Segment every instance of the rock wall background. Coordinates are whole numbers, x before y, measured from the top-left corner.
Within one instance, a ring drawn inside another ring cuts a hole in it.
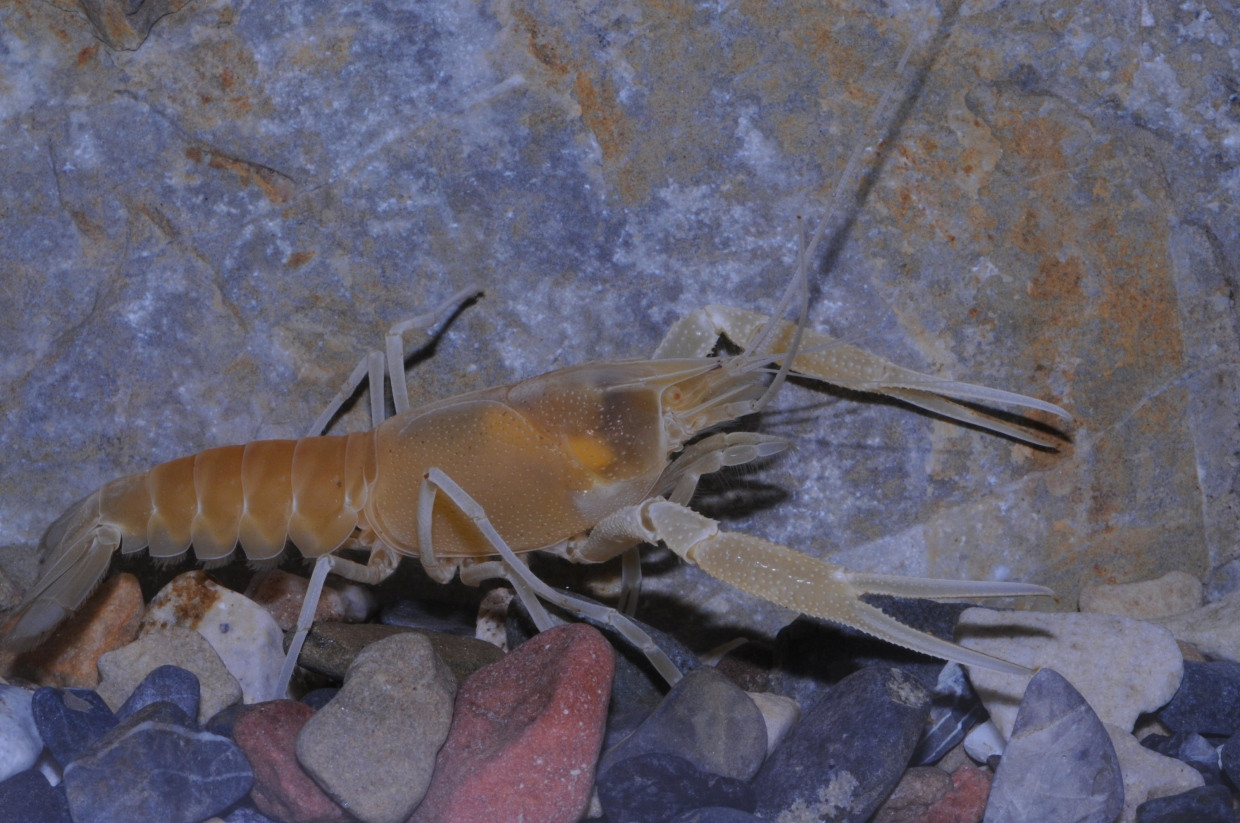
[[[761,469],[715,483],[711,512],[727,514],[731,500],[754,500],[726,523],[856,568],[924,575],[1026,579],[1054,586],[1065,609],[1086,582],[1135,580],[1178,568],[1207,578],[1215,594],[1235,587],[1240,571],[1240,337],[1236,308],[1240,174],[1240,16],[1228,2],[876,2],[692,3],[423,2],[173,3],[126,16],[122,5],[16,0],[0,7],[0,524],[0,567],[16,590],[31,583],[39,535],[69,504],[108,480],[208,446],[303,434],[360,356],[390,324],[472,282],[487,290],[410,373],[414,404],[587,360],[648,355],[673,319],[708,301],[771,308],[791,273],[799,214],[815,222],[848,157],[887,88],[894,88],[890,137],[861,198],[846,197],[832,248],[818,259],[810,294],[813,325],[911,367],[1044,397],[1073,411],[1072,443],[1048,454],[867,397],[790,386],[763,425],[794,440],[795,448]],[[655,555],[647,587],[683,621],[772,630],[790,617]],[[907,71],[896,66],[911,39],[920,38]],[[363,403],[340,426],[365,425]]]

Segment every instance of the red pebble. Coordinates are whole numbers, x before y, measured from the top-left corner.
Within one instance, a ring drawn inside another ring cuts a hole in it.
[[[958,768],[952,774],[952,789],[927,810],[922,823],[980,823],[983,819],[991,785],[992,775],[988,770],[966,763]]]
[[[590,800],[595,768],[603,737],[615,662],[611,647],[597,630],[583,624],[570,624],[549,630],[525,642],[502,660],[484,667],[467,677],[458,691],[449,735],[438,755],[430,789],[409,823],[495,823],[501,819],[573,823],[582,817]]]
[[[300,730],[315,712],[311,707],[293,700],[278,700],[256,704],[247,708],[234,725],[233,737],[253,767],[255,781],[250,795],[255,805],[263,814],[285,823],[344,823],[353,819],[324,793],[298,763],[295,754],[296,741]]]

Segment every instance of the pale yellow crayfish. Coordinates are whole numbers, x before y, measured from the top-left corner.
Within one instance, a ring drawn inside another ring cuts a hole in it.
[[[355,434],[261,441],[206,450],[108,483],[71,508],[46,531],[43,574],[9,621],[4,646],[17,650],[35,645],[77,608],[106,574],[112,553],[148,550],[152,558],[174,558],[192,547],[199,562],[221,562],[239,547],[251,561],[274,559],[291,543],[305,556],[319,559],[281,682],[286,685],[328,570],[355,581],[374,583],[392,573],[401,556],[418,557],[431,578],[445,583],[457,573],[469,584],[496,577],[508,579],[542,628],[550,623],[540,600],[613,626],[642,649],[669,683],[680,677],[674,665],[625,613],[547,586],[532,574],[520,555],[537,550],[592,564],[627,554],[626,577],[632,582],[637,546],[656,543],[738,589],[803,613],[854,627],[892,643],[963,664],[1017,673],[1021,668],[907,627],[859,598],[866,593],[940,599],[1051,594],[1046,588],[1024,583],[938,580],[856,573],[748,534],[730,532],[687,506],[702,475],[772,455],[788,445],[778,437],[719,428],[765,407],[790,375],[886,396],[1041,447],[1055,441],[1033,429],[979,412],[970,403],[1006,404],[1070,417],[1061,407],[1031,397],[916,373],[804,326],[809,245],[801,247],[796,278],[773,316],[716,305],[700,309],[675,323],[651,358],[590,363],[408,409],[402,334],[414,327],[428,331],[477,290],[465,290],[426,315],[392,328],[385,353],[369,354],[314,431],[322,431],[338,407],[368,372],[375,429]],[[397,413],[382,421],[385,359]],[[370,550],[365,565],[333,554],[343,548]],[[722,335],[740,349],[739,354],[713,354]],[[780,319],[800,293],[801,321]]]

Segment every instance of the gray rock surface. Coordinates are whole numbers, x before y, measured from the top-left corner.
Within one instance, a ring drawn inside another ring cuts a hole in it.
[[[438,659],[425,636],[404,632],[374,643],[358,655],[350,666],[342,690],[303,726],[295,750],[300,764],[337,803],[365,823],[399,823],[408,819],[429,786],[436,755],[447,736],[458,682],[444,663]],[[391,764],[401,763],[401,780],[392,779]]]
[[[983,823],[1014,823],[1036,820],[1042,823],[1114,823],[1124,806],[1124,784],[1117,755],[1105,727],[1082,696],[1061,675],[1050,669],[1041,669],[1029,683],[1011,738],[994,777]]]
[[[865,199],[844,198],[851,229],[817,265],[810,293],[813,324],[912,367],[1045,397],[1074,411],[1073,445],[1045,454],[886,403],[789,386],[778,407],[810,411],[765,420],[796,447],[753,476],[753,490],[787,498],[728,523],[865,570],[1034,580],[1052,585],[1069,608],[1084,581],[1144,579],[1178,567],[1232,586],[1240,573],[1234,454],[1240,446],[1234,219],[1240,139],[1231,89],[1240,12],[1224,3],[966,3],[963,7],[835,2],[673,7],[648,4],[321,2],[252,6],[202,0],[157,20],[137,50],[111,50],[76,4],[22,3],[0,7],[0,202],[2,397],[0,504],[6,572],[29,587],[38,537],[66,506],[111,478],[214,445],[301,434],[387,325],[473,281],[488,290],[411,376],[415,404],[581,361],[647,355],[674,318],[712,300],[768,308],[789,276],[799,214],[816,219],[853,146],[878,143],[863,127],[889,86],[902,114]],[[771,630],[789,617],[675,565],[649,582],[676,606],[679,625],[719,620]],[[925,30],[906,74],[894,70],[905,47]]]

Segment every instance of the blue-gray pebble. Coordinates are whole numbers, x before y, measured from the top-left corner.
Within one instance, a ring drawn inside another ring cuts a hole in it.
[[[151,670],[116,712],[117,721],[123,720],[148,705],[161,701],[176,704],[189,718],[197,718],[201,691],[198,677],[186,669],[172,665],[163,665]]]
[[[1231,792],[1222,785],[1200,787],[1181,794],[1148,800],[1136,808],[1136,823],[1235,823],[1236,817],[1232,807]]]
[[[899,780],[920,735],[929,708],[929,693],[913,675],[887,666],[871,666],[847,676],[806,711],[801,721],[766,761],[754,782],[758,801],[757,816],[771,820],[795,808],[805,809],[823,823],[856,823],[867,820]]]
[[[198,729],[179,707],[167,702],[158,702],[137,711],[98,741],[90,752],[72,763],[64,772],[64,786],[75,823],[110,823],[123,820],[157,820],[163,823],[196,823],[224,811],[245,796],[253,784],[253,773],[245,756],[231,739]]]
[[[664,823],[683,812],[706,807],[726,807],[748,812],[754,811],[754,790],[745,782],[704,772],[682,758],[667,754],[656,753],[641,755],[618,762],[598,777],[596,784],[599,800],[610,823]]]
[[[1157,712],[1157,717],[1171,730],[1177,732],[1194,732],[1204,735],[1230,736],[1240,731],[1240,663],[1225,661],[1207,662],[1185,661],[1181,686],[1170,702]]]
[[[52,787],[38,769],[29,769],[18,773],[0,783],[0,823],[72,823],[63,787]]]
[[[96,741],[116,726],[117,722],[114,714],[99,695],[92,690],[75,688],[59,689],[45,687],[37,690],[32,697],[32,715],[40,735],[51,754],[64,767],[79,757]]]

